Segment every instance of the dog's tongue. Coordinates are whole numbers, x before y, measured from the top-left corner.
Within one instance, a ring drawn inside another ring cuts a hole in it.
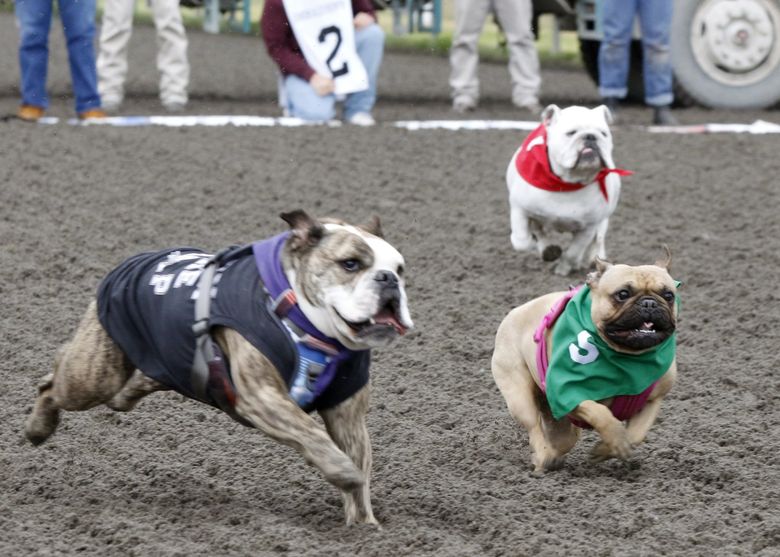
[[[406,328],[400,322],[392,310],[385,308],[374,316],[374,321],[378,324],[390,325],[401,335],[405,334]]]
[[[653,330],[654,326],[654,323],[652,322],[644,322],[642,326],[642,329],[645,330]]]

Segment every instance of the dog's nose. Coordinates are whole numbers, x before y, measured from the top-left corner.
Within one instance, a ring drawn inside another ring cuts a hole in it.
[[[648,296],[644,296],[646,297],[641,298],[638,303],[641,309],[649,310],[653,310],[658,308],[658,303],[655,298]]]
[[[398,286],[398,280],[397,276],[393,273],[389,271],[383,270],[379,270],[375,275],[374,280],[380,283],[383,288]]]
[[[583,140],[586,142],[596,142],[597,140],[596,136],[593,134],[587,134],[583,136]]]

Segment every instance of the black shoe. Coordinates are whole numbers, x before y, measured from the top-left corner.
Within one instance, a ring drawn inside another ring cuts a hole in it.
[[[602,100],[604,105],[608,108],[611,114],[613,123],[616,123],[618,119],[618,115],[619,99],[616,97],[604,97]]]
[[[673,115],[669,106],[662,106],[654,107],[653,112],[653,125],[671,126],[675,126],[679,125],[679,121]]]

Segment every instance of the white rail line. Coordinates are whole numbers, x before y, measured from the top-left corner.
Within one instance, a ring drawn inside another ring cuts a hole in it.
[[[202,126],[211,127],[231,126],[242,127],[299,127],[317,125],[324,125],[330,127],[341,127],[340,121],[332,121],[322,124],[308,122],[297,118],[280,118],[244,115],[204,115],[164,116],[120,116],[83,122],[75,119],[61,120],[70,125],[130,127],[147,126],[182,127]],[[474,130],[533,130],[539,122],[510,120],[406,120],[384,123],[383,125],[412,131],[429,130],[447,130],[451,131]],[[693,125],[667,126],[631,126],[635,129],[641,129],[651,133],[684,134],[727,133],[771,134],[780,133],[780,124],[758,120],[750,124],[726,124],[712,123]],[[40,119],[38,123],[50,125],[58,124],[62,121],[54,116]]]

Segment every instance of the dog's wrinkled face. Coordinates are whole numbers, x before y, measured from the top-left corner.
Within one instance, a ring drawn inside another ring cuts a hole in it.
[[[609,127],[612,117],[608,108],[604,105],[591,109],[579,106],[573,106],[563,109],[555,105],[550,105],[542,112],[542,119],[547,130],[548,155],[553,172],[566,181],[591,182],[600,169],[614,167],[612,156],[612,137]]]
[[[677,318],[676,295],[676,283],[669,274],[666,264],[631,266],[620,264],[612,265],[597,259],[597,271],[588,277],[592,300],[591,316],[602,338],[615,350],[627,353],[640,353],[661,343],[675,332]]]
[[[404,275],[404,259],[398,251],[381,237],[378,219],[368,226],[354,226],[335,221],[316,221],[301,211],[282,215],[292,227],[292,234],[285,249],[283,265],[290,281],[298,296],[298,303],[304,313],[321,332],[336,339],[349,348],[356,350],[384,346],[413,327],[407,303]]]

